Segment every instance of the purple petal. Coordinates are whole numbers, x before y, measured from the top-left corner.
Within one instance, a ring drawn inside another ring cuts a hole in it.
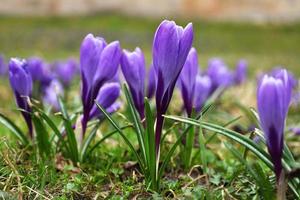
[[[148,83],[147,92],[147,96],[149,99],[153,97],[156,91],[157,83],[157,79],[155,69],[153,65],[151,65],[148,73]]]
[[[30,96],[32,91],[32,81],[31,76],[27,71],[25,68],[26,64],[27,64],[25,60],[21,60],[13,58],[12,58],[9,63],[9,77],[11,85],[14,91],[21,95],[22,96]]]
[[[97,70],[93,72],[95,76],[93,80],[93,84],[97,85],[99,82],[106,81],[112,79],[115,75],[118,69],[118,66],[120,62],[121,54],[121,49],[118,40],[107,45],[103,50],[101,54],[97,69]]]
[[[127,83],[128,83],[130,91],[132,95],[135,106],[139,112],[142,119],[144,116],[144,93],[145,71],[145,63],[144,56],[142,52],[139,48],[136,48],[134,52],[130,52],[126,50],[123,51],[123,54],[121,60],[121,68]]]
[[[247,72],[248,64],[246,60],[241,60],[237,63],[235,71],[235,82],[236,84],[240,84],[244,82],[246,80],[247,76]]]
[[[63,88],[61,84],[58,80],[53,80],[47,88],[45,89],[43,98],[43,102],[48,105],[52,106],[55,110],[59,110],[58,96],[63,96],[64,93]]]
[[[101,54],[106,45],[106,43],[104,39],[103,38],[95,37],[91,34],[88,34],[84,39],[82,42],[80,50],[80,66],[82,78],[84,79],[83,84],[87,84],[86,85],[87,88],[91,87],[92,82],[98,66]]]
[[[179,77],[179,80],[181,92],[184,104],[184,106],[189,117],[191,115],[193,104],[194,89],[199,66],[198,65],[198,59],[197,52],[195,48],[192,48],[189,53],[186,60]]]
[[[209,76],[202,76],[198,75],[196,78],[196,80],[194,92],[194,104],[196,112],[200,112],[204,104],[208,99],[209,98],[212,84],[210,79]]]
[[[117,83],[108,83],[104,85],[103,86],[100,90],[96,99],[97,102],[105,109],[109,108],[116,101],[120,94],[120,85]],[[101,113],[97,106],[94,104],[93,108],[91,110],[90,115],[90,119],[96,117]]]

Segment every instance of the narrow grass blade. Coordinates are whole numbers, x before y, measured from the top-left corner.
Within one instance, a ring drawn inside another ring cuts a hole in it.
[[[124,84],[124,91],[129,109],[130,110],[131,118],[133,119],[133,123],[135,128],[135,130],[139,144],[143,154],[143,159],[144,165],[147,161],[147,157],[145,148],[145,144],[144,131],[138,114],[134,106],[134,105],[131,94],[130,93],[126,84]]]
[[[146,127],[147,127],[146,132],[145,140],[147,145],[147,149],[146,147],[148,158],[148,165],[153,186],[154,186],[154,190],[157,190],[159,186],[159,180],[157,180],[157,168],[156,164],[159,163],[156,161],[155,142],[154,123],[154,117],[152,112],[151,109],[149,101],[146,97],[145,100]]]
[[[201,160],[203,167],[203,171],[204,173],[208,173],[207,166],[206,151],[205,143],[207,143],[203,140],[205,139],[204,136],[203,131],[200,125],[199,130],[199,146],[201,158]]]
[[[15,123],[8,118],[2,114],[0,112],[0,123],[1,123],[8,129],[20,140],[23,145],[27,145],[29,142],[28,138],[24,135],[22,131],[15,125]]]

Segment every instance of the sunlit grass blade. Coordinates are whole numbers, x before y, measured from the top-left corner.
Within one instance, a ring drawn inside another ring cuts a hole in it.
[[[133,122],[136,132],[137,137],[139,144],[140,147],[143,154],[143,159],[144,165],[147,161],[147,157],[145,147],[144,131],[142,126],[141,121],[137,112],[134,106],[134,105],[131,94],[130,93],[126,84],[124,84],[124,89],[127,102]]]
[[[203,171],[204,173],[208,173],[207,166],[206,152],[206,148],[205,143],[207,143],[203,140],[205,139],[202,128],[201,127],[200,125],[199,130],[199,144],[200,154],[201,160],[203,167]]]
[[[101,105],[96,102],[95,102],[97,106],[104,115],[106,118],[119,133],[132,152],[133,152],[140,166],[142,171],[144,172],[145,167],[142,160],[141,159],[131,142],[127,139],[122,130],[117,124],[105,110],[105,109],[101,107]]]
[[[152,112],[151,109],[149,101],[146,97],[145,99],[145,103],[146,127],[146,132],[145,141],[147,148],[146,148],[148,156],[148,164],[151,178],[154,189],[155,190],[157,191],[159,187],[159,181],[157,178],[157,170],[158,166],[157,165],[159,161],[156,160],[155,143],[154,124],[154,117]]]
[[[16,124],[7,117],[0,113],[0,123],[1,123],[8,129],[20,140],[23,145],[27,145],[29,142],[28,138],[23,133]]]

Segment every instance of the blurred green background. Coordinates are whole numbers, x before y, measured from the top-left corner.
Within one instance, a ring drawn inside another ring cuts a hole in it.
[[[19,57],[40,56],[45,59],[51,61],[72,56],[78,58],[79,54],[80,43],[87,33],[92,33],[104,37],[107,41],[118,40],[121,42],[122,48],[132,50],[137,46],[141,47],[146,55],[147,63],[150,64],[151,60],[151,49],[154,32],[162,19],[154,19],[130,17],[106,13],[92,16],[78,17],[0,17],[0,53],[5,55],[5,57]],[[183,25],[190,21],[193,21],[195,34],[194,45],[198,49],[200,63],[202,68],[206,68],[208,59],[212,57],[222,57],[230,67],[233,67],[239,58],[246,58],[249,62],[250,74],[254,75],[254,72],[260,71],[264,71],[278,65],[284,66],[298,75],[300,75],[300,24],[286,24],[286,25],[242,23],[232,22],[216,22],[193,20],[179,20],[175,19],[178,24]]]

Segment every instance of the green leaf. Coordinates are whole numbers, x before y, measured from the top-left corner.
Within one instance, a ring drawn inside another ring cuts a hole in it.
[[[207,166],[206,151],[205,143],[204,138],[205,140],[204,136],[201,126],[199,128],[199,144],[201,159],[203,167],[203,169],[204,173],[208,173]]]
[[[29,142],[28,138],[24,135],[22,131],[15,125],[15,123],[8,118],[2,114],[0,112],[0,123],[1,123],[8,129],[21,141],[23,145],[27,145]]]
[[[133,120],[133,122],[139,145],[142,151],[143,155],[143,161],[145,165],[147,161],[146,149],[145,148],[145,144],[144,131],[138,114],[135,107],[130,93],[126,84],[124,84],[124,91],[129,108],[131,116],[131,117]]]
[[[156,159],[155,142],[154,123],[154,117],[152,112],[151,109],[149,101],[146,97],[145,99],[145,105],[146,125],[147,129],[146,130],[146,136],[145,138],[147,146],[146,151],[147,149],[148,161],[148,165],[150,173],[151,181],[154,190],[158,190],[159,186],[159,180],[157,180],[157,170],[159,161],[157,160]]]
[[[65,130],[67,134],[67,141],[70,151],[71,155],[70,155],[72,160],[74,163],[75,165],[79,160],[79,155],[77,143],[76,137],[71,123],[72,123],[68,115],[67,111],[63,102],[61,98],[59,97],[58,96],[58,101],[62,112],[62,116],[60,117],[63,119]]]
[[[38,144],[38,148],[41,156],[44,160],[45,159],[50,156],[51,150],[51,145],[49,139],[49,137],[47,131],[44,126],[43,123],[36,114],[33,114],[32,116],[32,120],[34,124],[36,135],[36,139]]]

